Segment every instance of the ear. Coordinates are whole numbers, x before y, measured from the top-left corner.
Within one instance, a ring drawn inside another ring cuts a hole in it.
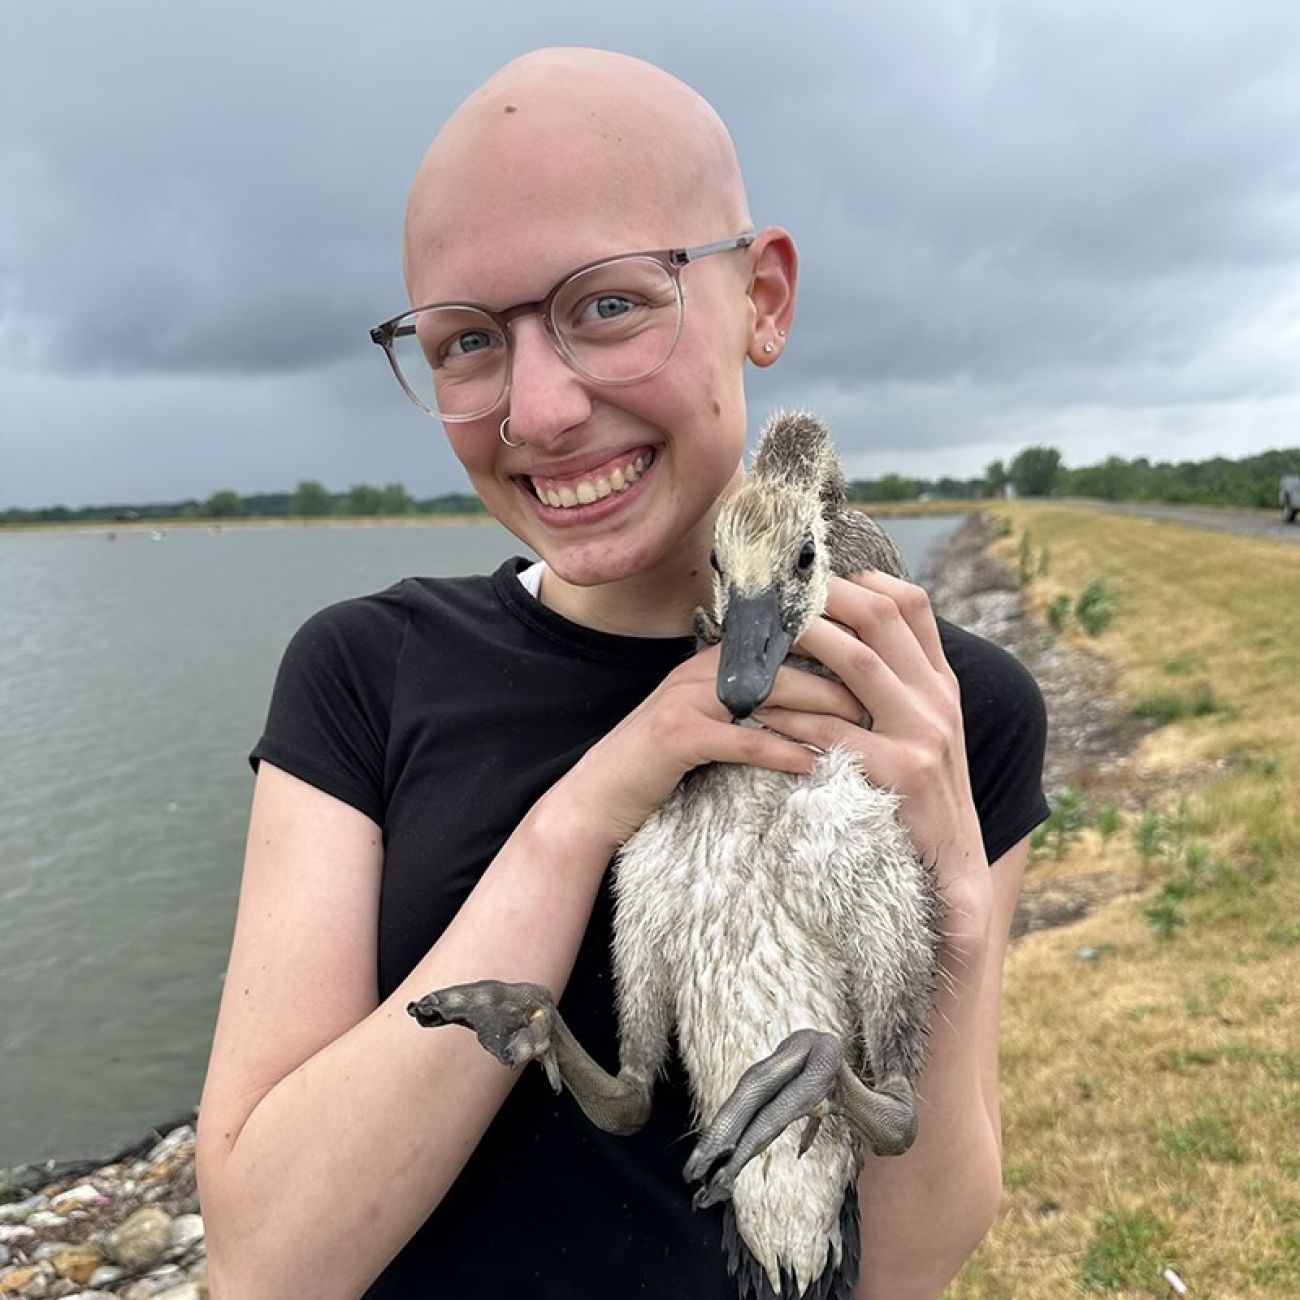
[[[762,368],[773,364],[783,353],[794,314],[798,266],[797,252],[790,234],[781,227],[769,226],[759,233],[749,251],[753,269],[749,292],[753,310],[751,334],[747,351],[750,360]]]

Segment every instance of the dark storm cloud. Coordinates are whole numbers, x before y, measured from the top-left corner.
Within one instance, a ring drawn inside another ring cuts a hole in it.
[[[846,450],[864,474],[942,446],[947,472],[970,473],[1023,438],[1056,431],[1067,456],[1128,449],[1136,431],[1154,456],[1202,440],[1262,439],[1300,404],[1294,362],[1300,281],[1300,12],[1290,0],[1162,4],[808,4],[795,20],[786,4],[708,7],[672,0],[648,12],[582,2],[557,13],[524,2],[471,12],[427,4],[255,6],[237,0],[214,9],[152,3],[8,8],[3,36],[0,240],[0,502],[99,498],[108,473],[161,494],[276,486],[310,474],[337,485],[376,477],[374,434],[418,457],[400,477],[424,491],[460,485],[429,424],[402,405],[364,331],[404,303],[396,248],[408,179],[435,126],[483,76],[520,51],[550,42],[606,45],[655,60],[703,90],[734,129],[758,220],[788,225],[802,249],[801,307],[786,359],[753,382],[754,403],[818,403],[838,420]]]

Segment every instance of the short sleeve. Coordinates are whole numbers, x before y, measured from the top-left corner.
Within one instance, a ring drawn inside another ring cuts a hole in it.
[[[1043,697],[1032,675],[1013,655],[982,638],[940,620],[942,646],[959,681],[973,800],[980,820],[987,859],[992,864],[1048,817],[1050,810],[1041,785],[1048,723]]]
[[[378,824],[383,824],[386,803],[385,767],[395,676],[408,621],[401,583],[381,593],[329,606],[308,619],[291,639],[278,670],[264,732],[249,756],[254,771],[263,759],[354,807]]]

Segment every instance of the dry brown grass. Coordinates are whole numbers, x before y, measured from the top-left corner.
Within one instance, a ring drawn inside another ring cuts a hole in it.
[[[1118,896],[1081,923],[1022,938],[1008,957],[1003,1045],[1005,1196],[1001,1221],[948,1294],[949,1299],[1171,1296],[1159,1274],[1172,1266],[1198,1297],[1291,1299],[1300,1294],[1300,888],[1300,550],[1071,508],[1016,502],[1005,510],[1016,530],[1004,543],[1013,557],[1025,529],[1050,554],[1046,573],[1031,580],[1031,598],[1041,609],[1060,590],[1075,594],[1100,575],[1114,594],[1115,620],[1091,645],[1110,657],[1131,703],[1202,681],[1220,708],[1157,728],[1143,744],[1141,762],[1196,777],[1180,813],[1177,790],[1157,812],[1167,833],[1163,851],[1144,865],[1134,844],[1132,819],[1107,840],[1085,831],[1058,862],[1034,863],[1036,876],[1104,876]],[[1158,937],[1149,909],[1174,918],[1170,937]]]

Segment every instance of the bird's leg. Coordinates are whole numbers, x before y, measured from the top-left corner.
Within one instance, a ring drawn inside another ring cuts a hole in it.
[[[873,1154],[880,1156],[904,1154],[911,1146],[917,1133],[917,1115],[914,1091],[911,1082],[902,1074],[887,1075],[876,1087],[869,1087],[842,1062],[836,1092],[837,1108]]]
[[[746,1070],[701,1137],[683,1172],[688,1181],[704,1180],[693,1200],[698,1209],[728,1198],[741,1169],[798,1119],[807,1117],[800,1145],[800,1155],[809,1148],[825,1116],[837,1108],[875,1154],[897,1154],[907,1150],[915,1136],[916,1117],[911,1085],[901,1076],[889,1076],[877,1090],[867,1087],[845,1063],[842,1040],[832,1034],[804,1028],[791,1034],[767,1058]]]
[[[598,1128],[623,1136],[640,1130],[650,1115],[653,1083],[650,1074],[626,1066],[617,1077],[609,1075],[585,1051],[562,1020],[548,989],[538,985],[485,980],[440,989],[408,1004],[407,1011],[425,1028],[457,1023],[473,1030],[482,1046],[504,1064],[517,1069],[537,1059],[556,1093],[566,1084],[582,1110]]]

